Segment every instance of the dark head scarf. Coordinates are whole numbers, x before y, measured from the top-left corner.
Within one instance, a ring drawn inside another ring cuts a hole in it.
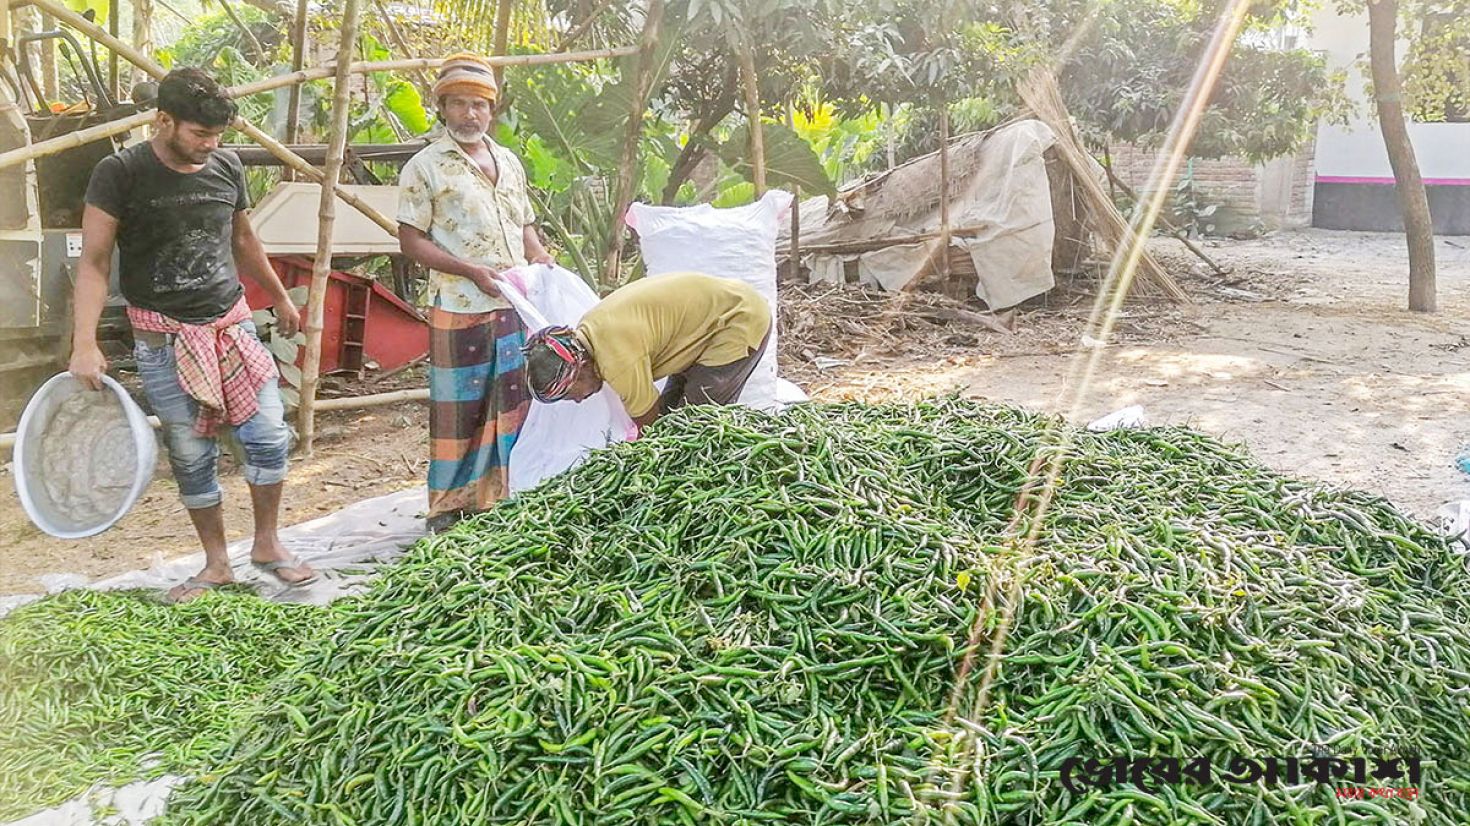
[[[552,403],[565,398],[578,374],[578,370],[589,361],[589,354],[570,327],[562,326],[551,326],[535,332],[527,340],[522,349],[527,361],[527,383],[534,397],[542,403]]]

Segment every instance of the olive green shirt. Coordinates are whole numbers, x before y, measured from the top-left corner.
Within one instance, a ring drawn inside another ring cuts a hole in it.
[[[649,412],[659,399],[654,381],[686,370],[693,365],[720,366],[736,362],[758,348],[770,329],[772,321],[769,305],[755,289],[741,281],[690,272],[668,274],[641,279],[613,292],[585,314],[577,331],[603,378],[621,398],[629,415],[637,418]]]

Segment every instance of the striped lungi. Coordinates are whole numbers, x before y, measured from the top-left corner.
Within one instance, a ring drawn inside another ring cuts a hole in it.
[[[514,310],[500,310],[484,313],[455,313],[432,307],[428,318],[431,330],[429,381],[431,401],[430,419],[429,516],[463,510],[485,510],[509,494],[508,465],[510,454],[529,409],[530,397],[525,381],[523,353],[524,329]]]

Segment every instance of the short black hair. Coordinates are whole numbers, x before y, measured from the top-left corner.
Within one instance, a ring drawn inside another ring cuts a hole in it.
[[[171,70],[157,86],[157,107],[159,111],[166,112],[177,120],[194,123],[211,128],[225,127],[232,123],[238,112],[237,105],[211,76],[198,68],[187,67]]]

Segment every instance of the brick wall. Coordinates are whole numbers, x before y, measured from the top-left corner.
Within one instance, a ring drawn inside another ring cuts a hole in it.
[[[1204,202],[1220,204],[1216,222],[1220,232],[1227,232],[1260,222],[1271,228],[1309,225],[1311,219],[1314,169],[1314,145],[1310,145],[1294,157],[1277,160],[1265,165],[1256,165],[1242,158],[1187,159],[1179,174],[1191,176]],[[1155,151],[1141,149],[1130,144],[1113,145],[1111,152],[1113,167],[1119,178],[1141,194],[1146,189],[1158,155]]]

